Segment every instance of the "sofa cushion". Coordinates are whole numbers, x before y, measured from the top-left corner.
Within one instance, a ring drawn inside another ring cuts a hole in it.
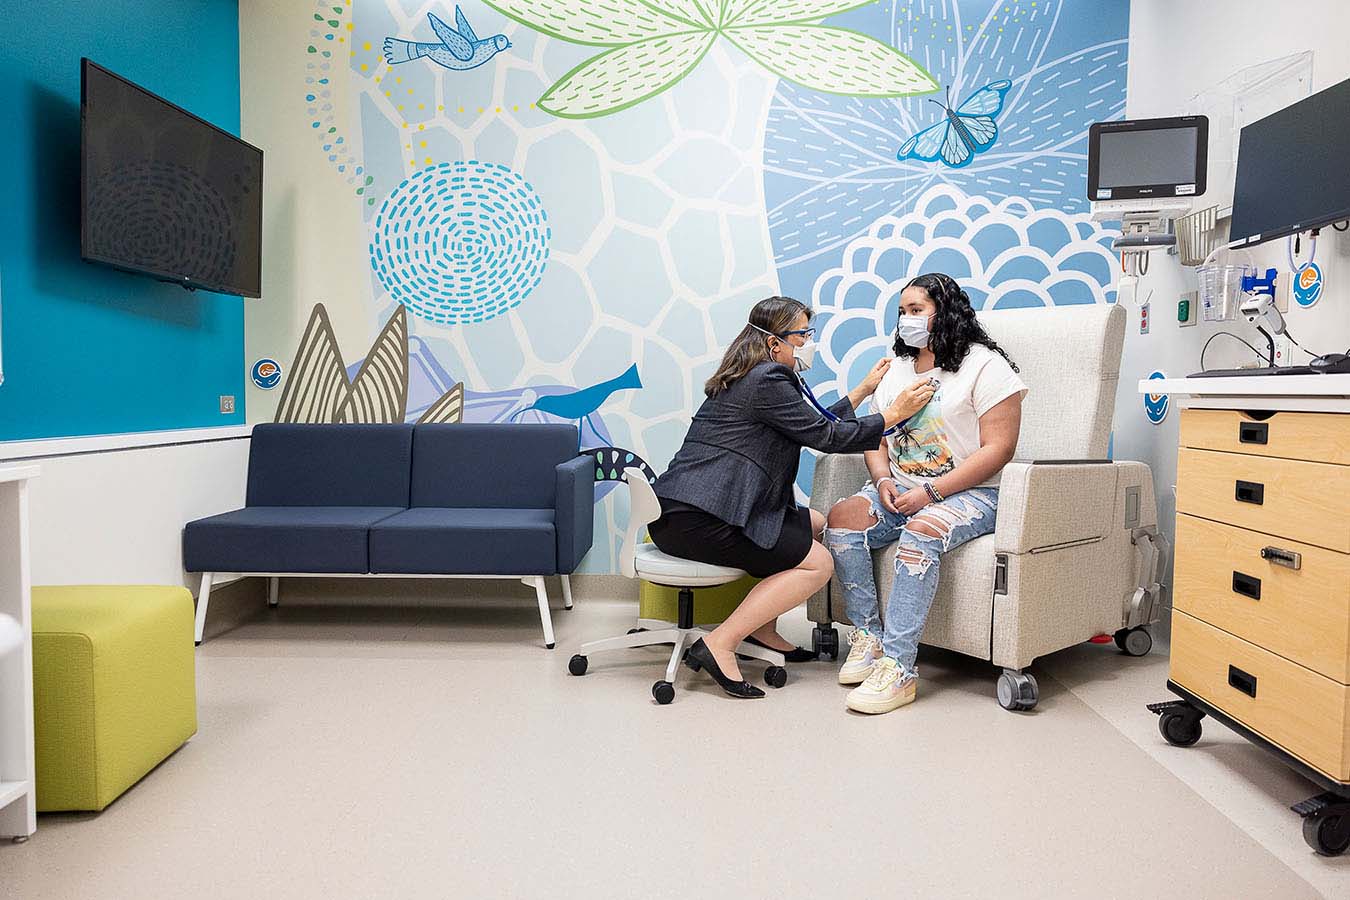
[[[467,424],[417,425],[413,438],[411,500],[412,507],[541,509],[555,506],[557,465],[577,456],[578,433],[576,426],[560,424]]]
[[[254,506],[187,523],[183,538],[184,568],[190,572],[368,573],[368,532],[372,524],[404,511],[402,507],[292,506]]]
[[[554,509],[466,509],[421,507],[411,509],[383,520],[370,529],[370,571],[375,573],[541,575],[557,574]]]
[[[413,425],[396,424],[258,424],[252,431],[249,461],[246,505],[251,507],[312,506],[359,507],[408,507]]]

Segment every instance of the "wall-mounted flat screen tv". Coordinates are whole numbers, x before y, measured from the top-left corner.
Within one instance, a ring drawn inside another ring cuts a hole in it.
[[[192,288],[251,297],[261,297],[262,151],[86,58],[82,60],[81,87],[82,152],[82,258]]]

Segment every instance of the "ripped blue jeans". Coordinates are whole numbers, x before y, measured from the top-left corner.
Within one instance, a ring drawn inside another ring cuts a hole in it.
[[[834,558],[836,573],[843,588],[846,613],[853,624],[881,638],[883,652],[894,659],[908,671],[915,672],[918,644],[938,586],[941,557],[944,552],[994,530],[998,498],[998,488],[979,487],[963,491],[926,506],[912,516],[889,512],[882,506],[876,486],[870,483],[854,496],[865,497],[877,522],[864,531],[827,528],[824,542]],[[874,575],[872,552],[897,542],[896,573],[882,617]],[[905,526],[921,522],[938,537]]]

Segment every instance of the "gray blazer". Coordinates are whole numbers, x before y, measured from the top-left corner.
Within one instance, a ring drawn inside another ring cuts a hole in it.
[[[803,445],[825,453],[850,453],[878,449],[885,423],[879,414],[857,418],[847,395],[830,408],[843,422],[830,422],[805,400],[796,374],[789,367],[766,360],[720,394],[706,400],[695,415],[685,441],[655,486],[657,496],[699,508],[740,529],[753,543],[768,550],[778,542],[787,509],[795,506],[793,486]]]

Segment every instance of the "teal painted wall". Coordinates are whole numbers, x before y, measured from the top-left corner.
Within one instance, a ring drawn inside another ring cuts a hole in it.
[[[75,4],[3,1],[6,41],[0,60],[0,110],[6,111],[0,141],[0,175],[5,182],[0,211],[0,318],[4,379],[0,387],[0,441],[239,424],[244,422],[243,304],[255,301],[177,287],[83,262],[80,258],[80,59],[83,55],[237,135],[240,122],[238,0],[104,0],[98,3]],[[229,416],[219,413],[219,395],[234,394],[237,410]]]

